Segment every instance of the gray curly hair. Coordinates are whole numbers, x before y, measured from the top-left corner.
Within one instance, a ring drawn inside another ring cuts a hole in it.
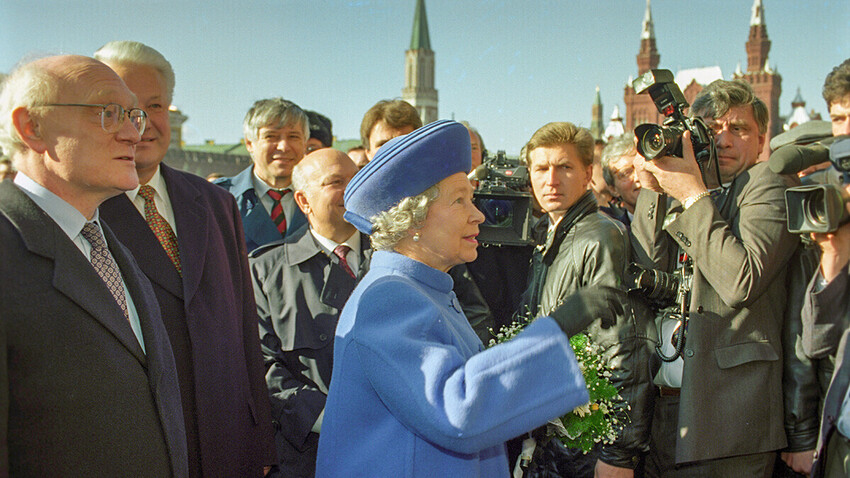
[[[423,226],[430,206],[439,196],[439,187],[435,184],[422,193],[418,195],[402,199],[398,204],[370,219],[373,224],[373,231],[370,237],[373,249],[386,251],[393,250],[402,239],[407,236],[410,229],[417,229]]]

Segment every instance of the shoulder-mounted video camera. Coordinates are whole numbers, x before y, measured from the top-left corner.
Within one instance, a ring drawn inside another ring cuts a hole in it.
[[[850,215],[847,211],[846,204],[849,200],[842,186],[850,182],[850,136],[845,135],[822,140],[809,145],[788,145],[776,150],[769,161],[770,168],[787,163],[799,164],[802,170],[808,165],[818,164],[829,160],[832,167],[803,178],[804,185],[790,188],[785,191],[786,205],[789,232],[805,234],[834,232],[842,225],[850,221]]]
[[[638,77],[632,84],[636,94],[648,92],[658,111],[666,117],[662,125],[642,124],[635,128],[638,152],[649,161],[664,156],[683,157],[682,134],[690,130],[693,149],[705,184],[708,189],[720,188],[721,182],[715,151],[715,146],[712,132],[701,118],[696,117],[692,118],[685,115],[684,110],[690,106],[680,89],[676,84],[671,70],[653,69]]]
[[[530,182],[528,168],[518,159],[508,158],[504,151],[498,151],[495,156],[485,158],[482,164],[470,173],[470,179],[479,181],[474,194],[475,204],[485,217],[485,222],[480,225],[478,240],[484,245],[528,245],[532,243],[530,231],[532,226],[532,196],[530,192]]]

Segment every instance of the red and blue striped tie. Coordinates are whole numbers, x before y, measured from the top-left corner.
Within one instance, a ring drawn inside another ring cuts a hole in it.
[[[279,190],[270,189],[267,194],[275,201],[270,215],[278,230],[282,237],[285,237],[287,228],[287,224],[283,209],[281,202],[282,198],[292,190],[289,189]]]

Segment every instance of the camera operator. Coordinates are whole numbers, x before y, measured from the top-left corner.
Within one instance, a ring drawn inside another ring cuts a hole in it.
[[[850,398],[847,393],[850,380],[850,349],[847,344],[850,327],[850,281],[848,277],[848,263],[850,259],[850,223],[842,225],[835,233],[812,234],[812,238],[820,246],[822,253],[818,272],[810,283],[802,313],[803,325],[803,345],[807,354],[813,358],[821,358],[836,355],[836,367],[824,403],[818,449],[812,475],[816,477],[825,476],[850,476]],[[827,76],[823,89],[823,95],[828,105],[834,136],[850,134],[850,58],[836,68]],[[850,194],[850,185],[845,185],[845,192]]]
[[[771,477],[776,451],[786,446],[783,422],[781,320],[785,307],[785,268],[799,241],[786,230],[784,191],[791,181],[770,171],[765,163],[755,163],[764,146],[768,119],[766,106],[745,82],[717,80],[706,87],[695,100],[691,113],[702,118],[713,132],[723,187],[714,194],[707,189],[694,155],[690,132],[683,133],[683,158],[664,156],[651,161],[636,157],[635,164],[641,186],[631,230],[638,242],[636,254],[648,265],[670,273],[687,257],[694,262],[684,346],[680,357],[661,364],[655,377],[658,393],[654,414],[646,476],[730,476]],[[661,343],[669,347],[674,327],[662,323]]]

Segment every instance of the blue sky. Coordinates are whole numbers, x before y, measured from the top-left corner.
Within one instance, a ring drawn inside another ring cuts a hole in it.
[[[159,50],[172,62],[177,78],[174,102],[189,118],[183,134],[189,144],[211,139],[220,143],[237,142],[241,136],[241,120],[254,100],[278,95],[331,117],[337,139],[357,138],[363,113],[379,99],[400,97],[404,79],[404,51],[409,47],[415,0],[210,0],[203,2],[179,0],[0,0],[0,71],[7,72],[24,56],[57,53],[91,54],[108,40],[138,40]],[[636,59],[645,0],[426,0],[431,42],[435,53],[440,117],[467,120],[480,129],[489,150],[504,149],[514,155],[537,128],[550,121],[571,121],[588,127],[595,86],[600,86],[606,120],[616,103],[623,109],[623,88],[628,77],[637,73]],[[770,64],[783,76],[780,114],[787,115],[798,86],[809,108],[826,113],[820,91],[825,74],[850,55],[847,33],[850,22],[850,3],[846,0],[763,0],[771,45]],[[673,70],[718,65],[728,79],[739,62],[746,69],[746,44],[752,0],[652,0],[652,8],[661,67]]]

